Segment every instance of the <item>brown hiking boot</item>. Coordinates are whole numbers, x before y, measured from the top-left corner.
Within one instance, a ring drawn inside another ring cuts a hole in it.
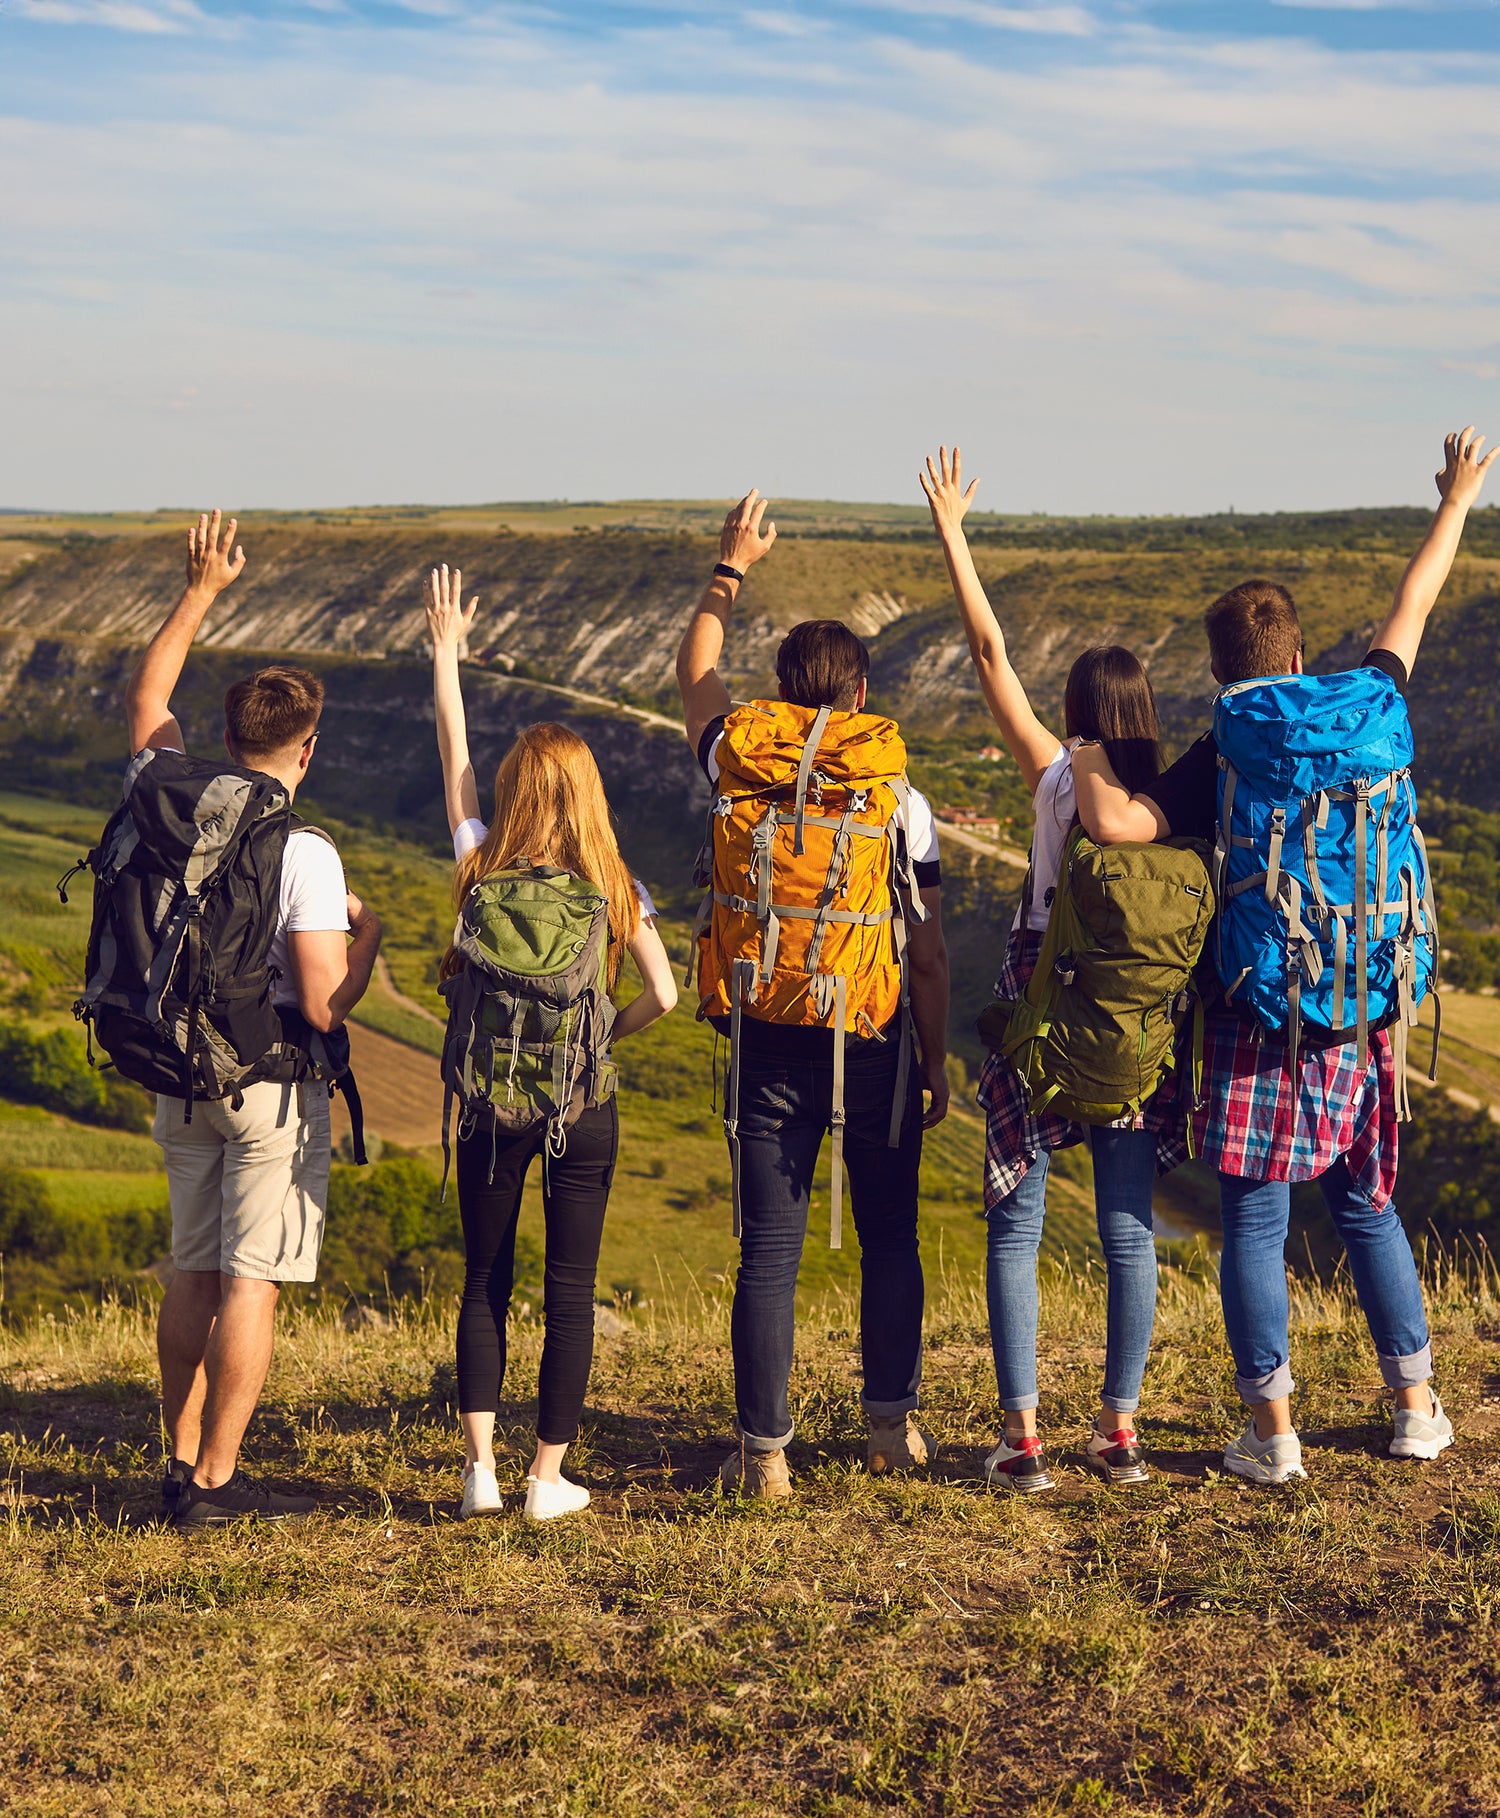
[[[741,1446],[731,1453],[721,1466],[719,1476],[721,1489],[726,1493],[764,1499],[786,1499],[792,1495],[789,1471],[784,1450],[780,1449],[770,1452],[752,1451]]]
[[[875,1475],[930,1466],[935,1457],[935,1440],[919,1428],[914,1412],[890,1417],[868,1415],[867,1467]]]

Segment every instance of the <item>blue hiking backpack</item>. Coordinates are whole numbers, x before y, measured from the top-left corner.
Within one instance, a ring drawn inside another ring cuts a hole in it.
[[[1364,1053],[1371,1028],[1392,1027],[1400,1115],[1407,1115],[1406,1047],[1420,1004],[1438,985],[1438,938],[1430,871],[1410,773],[1414,742],[1406,704],[1392,678],[1372,666],[1332,675],[1291,675],[1256,679],[1222,689],[1215,703],[1214,734],[1219,754],[1219,816],[1212,875],[1218,910],[1215,962],[1227,1003],[1245,1008],[1268,1033],[1284,1034],[1293,1068],[1304,1038],[1315,1034],[1319,1046],[1354,1038]]]

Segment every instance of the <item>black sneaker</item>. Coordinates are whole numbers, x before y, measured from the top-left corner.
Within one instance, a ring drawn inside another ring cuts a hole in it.
[[[170,1521],[175,1517],[183,1488],[190,1481],[194,1467],[182,1459],[173,1457],[168,1463],[161,1483],[159,1516],[161,1520]]]
[[[318,1505],[312,1496],[282,1494],[254,1481],[240,1469],[226,1483],[211,1489],[198,1486],[189,1479],[180,1490],[173,1522],[179,1528],[224,1526],[243,1521],[266,1521],[295,1524],[307,1519]]]

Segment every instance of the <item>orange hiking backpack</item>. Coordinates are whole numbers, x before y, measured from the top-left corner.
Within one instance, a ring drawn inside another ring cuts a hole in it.
[[[738,1120],[741,1027],[744,1016],[783,1026],[829,1027],[835,1032],[832,1119],[831,1247],[841,1244],[844,1055],[846,1038],[885,1039],[885,1026],[898,1019],[900,1050],[889,1145],[899,1143],[912,1052],[905,940],[907,922],[925,919],[910,867],[905,746],[894,721],[874,715],[776,702],[750,702],[728,714],[717,750],[719,781],[695,878],[707,892],[697,925],[699,1017],[728,1016],[731,1046],[724,1118],[732,1161],[735,1235],[740,1227]]]

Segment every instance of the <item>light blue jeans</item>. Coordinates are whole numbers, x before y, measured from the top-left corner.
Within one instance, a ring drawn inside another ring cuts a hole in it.
[[[1290,1190],[1287,1183],[1255,1181],[1219,1173],[1223,1235],[1220,1280],[1225,1325],[1236,1368],[1236,1387],[1243,1402],[1252,1407],[1290,1395],[1295,1387],[1289,1364],[1289,1302],[1284,1255],[1289,1225]],[[1317,1182],[1346,1250],[1350,1273],[1375,1346],[1384,1383],[1392,1389],[1420,1386],[1432,1373],[1432,1356],[1421,1287],[1408,1238],[1392,1202],[1377,1211],[1339,1158]]]
[[[1156,1170],[1156,1138],[1148,1132],[1094,1126],[1090,1131],[1095,1177],[1096,1216],[1106,1262],[1108,1291],[1106,1361],[1102,1405],[1123,1413],[1136,1411],[1153,1328],[1157,1288],[1157,1269],[1152,1220],[1152,1191]],[[999,1398],[1003,1409],[1019,1411],[1038,1407],[1036,1348],[1039,1302],[1036,1262],[1043,1229],[1049,1154],[1044,1150],[1014,1191],[988,1212],[987,1303]]]

